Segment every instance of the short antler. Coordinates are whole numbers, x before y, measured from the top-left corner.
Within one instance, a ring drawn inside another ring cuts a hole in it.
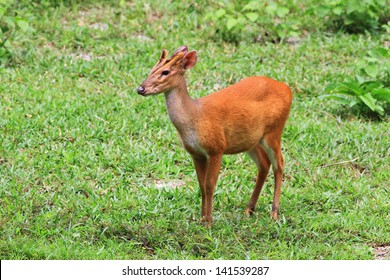
[[[164,49],[163,48],[162,53],[159,60],[156,64],[152,69],[150,73],[151,74],[155,72],[155,71],[163,66],[168,66],[173,65],[182,60],[188,52],[188,47],[186,46],[181,46],[175,51],[169,59],[167,59],[168,52]]]
[[[150,74],[154,72],[163,65],[164,65],[167,59],[166,60],[168,53],[168,51],[164,49],[163,49],[159,60],[155,65],[150,72]]]

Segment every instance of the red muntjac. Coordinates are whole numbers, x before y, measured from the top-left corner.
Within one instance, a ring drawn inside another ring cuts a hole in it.
[[[285,84],[267,77],[250,77],[219,91],[197,99],[191,99],[188,93],[184,75],[185,71],[193,67],[197,61],[197,51],[188,52],[187,46],[182,46],[168,59],[167,51],[163,50],[160,59],[152,69],[149,75],[137,90],[140,95],[146,96],[165,93],[166,105],[170,119],[178,131],[183,145],[192,157],[202,194],[202,219],[209,227],[212,222],[212,208],[213,196],[221,165],[223,154],[232,154],[245,152],[251,157],[258,167],[258,173],[256,183],[245,213],[252,214],[271,165],[274,173],[275,185],[271,217],[277,221],[278,215],[281,187],[284,164],[281,148],[281,139],[283,128],[287,120],[292,102],[292,94],[290,88]]]

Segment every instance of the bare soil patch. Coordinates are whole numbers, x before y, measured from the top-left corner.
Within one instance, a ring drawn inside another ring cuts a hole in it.
[[[383,245],[381,246],[375,247],[375,259],[378,260],[390,260],[390,245]]]
[[[163,180],[157,180],[155,183],[155,187],[158,188],[177,188],[182,187],[186,185],[185,181],[178,179],[176,180],[165,181]]]

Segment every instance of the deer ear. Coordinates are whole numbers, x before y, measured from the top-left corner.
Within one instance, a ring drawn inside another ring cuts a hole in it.
[[[184,56],[183,60],[183,65],[184,69],[189,69],[196,65],[197,59],[197,53],[196,51],[192,51],[188,53]]]

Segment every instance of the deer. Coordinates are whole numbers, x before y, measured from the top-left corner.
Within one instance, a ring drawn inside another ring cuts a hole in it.
[[[137,89],[138,94],[145,97],[164,93],[169,118],[177,130],[183,146],[192,158],[201,192],[202,200],[201,207],[202,221],[208,229],[212,224],[212,211],[213,197],[224,154],[234,154],[246,152],[255,163],[258,170],[256,182],[248,204],[245,210],[245,214],[249,215],[253,213],[271,165],[274,173],[274,193],[271,214],[271,219],[278,220],[282,179],[284,166],[284,161],[281,148],[281,138],[283,129],[288,117],[292,102],[292,92],[288,85],[265,76],[251,76],[221,90],[193,100],[189,95],[184,73],[196,65],[197,61],[197,54],[195,50],[189,52],[187,46],[180,46],[169,59],[167,50],[163,49],[160,58],[151,70],[148,76]]]

